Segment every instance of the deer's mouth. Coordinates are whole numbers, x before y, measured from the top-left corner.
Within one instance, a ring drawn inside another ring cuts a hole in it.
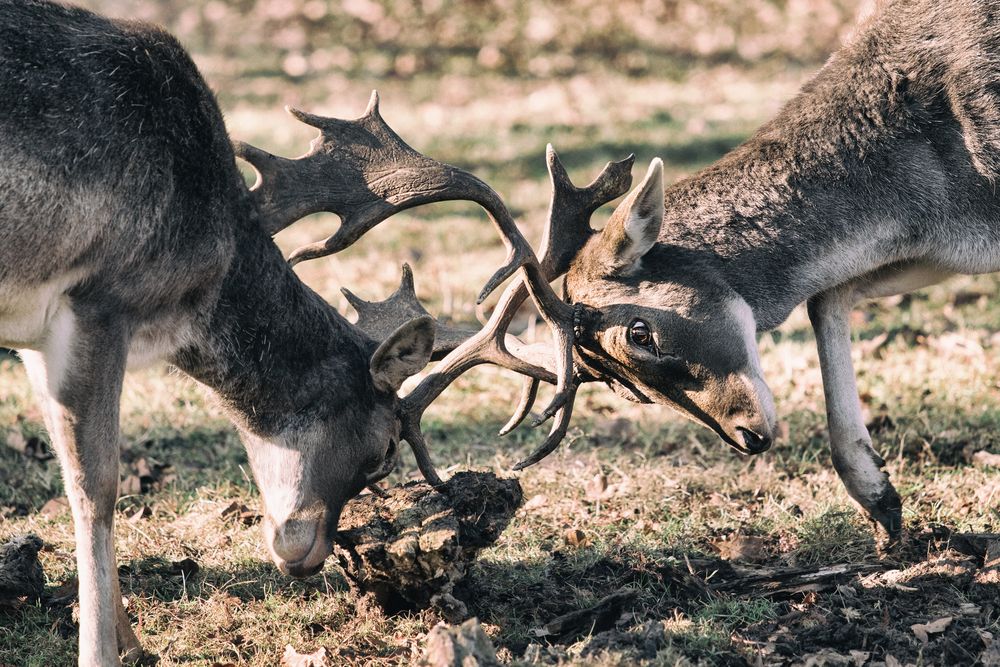
[[[610,378],[606,380],[607,385],[618,395],[630,401],[641,404],[652,404],[654,402],[637,388],[633,385],[628,385],[616,379]]]

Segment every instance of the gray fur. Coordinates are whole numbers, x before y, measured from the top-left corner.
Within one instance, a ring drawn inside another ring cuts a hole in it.
[[[118,651],[139,653],[118,596],[111,534],[117,492],[118,406],[125,364],[165,358],[215,392],[240,430],[266,504],[265,534],[276,563],[289,574],[306,575],[318,569],[329,552],[342,505],[375,477],[387,473],[399,433],[396,392],[404,376],[424,366],[430,353],[433,325],[402,326],[384,345],[376,365],[370,363],[379,343],[355,328],[298,279],[259,222],[260,214],[242,179],[215,99],[186,53],[168,33],[144,24],[106,19],[83,10],[37,0],[0,0],[0,345],[20,347],[60,459],[76,525],[81,591],[81,665],[118,664]]]
[[[1000,171],[1000,3],[993,0],[889,0],[877,11],[777,115],[743,144],[715,164],[666,190],[664,219],[658,242],[643,258],[641,269],[628,276],[615,275],[607,259],[613,233],[596,234],[575,260],[566,278],[569,298],[599,307],[594,330],[624,329],[639,311],[626,304],[637,304],[664,344],[659,358],[650,360],[627,344],[610,350],[595,336],[590,346],[613,360],[591,360],[591,369],[598,377],[613,366],[634,385],[633,397],[645,396],[673,406],[712,427],[733,445],[733,418],[766,430],[775,423],[761,398],[767,387],[748,393],[730,380],[756,359],[756,349],[743,356],[739,316],[734,318],[733,303],[748,305],[758,332],[778,326],[796,305],[836,292],[838,307],[812,309],[821,349],[836,350],[823,360],[829,403],[847,406],[857,402],[856,390],[839,369],[849,368],[849,357],[828,337],[848,334],[823,318],[839,319],[858,298],[912,289],[957,273],[968,274],[1000,270],[1000,205],[995,184]],[[886,479],[876,494],[872,489],[881,466],[866,434],[858,435],[852,409],[830,412],[835,462],[851,494],[894,535],[899,531],[898,497]]]

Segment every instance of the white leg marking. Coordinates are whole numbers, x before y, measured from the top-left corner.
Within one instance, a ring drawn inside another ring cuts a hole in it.
[[[73,512],[79,587],[80,615],[79,666],[119,666],[117,635],[131,632],[130,628],[116,628],[121,604],[113,542],[113,513],[118,481],[117,403],[120,384],[108,381],[116,356],[111,348],[108,366],[93,374],[94,359],[90,359],[90,394],[73,394],[73,373],[86,372],[72,366],[81,363],[74,353],[79,344],[73,312],[65,306],[54,315],[41,351],[24,350],[21,354],[34,390],[39,399],[54,448],[59,457],[67,495]],[[121,352],[117,357],[119,373],[124,361]],[[110,349],[116,341],[109,341]]]

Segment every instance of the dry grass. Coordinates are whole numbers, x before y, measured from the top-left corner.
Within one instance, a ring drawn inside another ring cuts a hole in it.
[[[473,606],[508,662],[526,655],[573,664],[636,664],[633,648],[599,646],[589,637],[542,650],[530,631],[562,612],[586,606],[620,585],[637,586],[642,594],[620,629],[637,637],[644,622],[660,624],[665,638],[648,664],[729,664],[755,660],[754,632],[797,609],[835,609],[833,596],[788,601],[729,594],[707,601],[685,599],[655,574],[658,567],[714,556],[714,543],[735,534],[762,537],[767,565],[802,565],[877,560],[869,527],[857,514],[829,464],[818,362],[804,313],[797,311],[783,327],[761,339],[762,361],[788,434],[769,453],[751,460],[731,454],[713,435],[661,408],[629,405],[599,386],[582,390],[572,433],[558,453],[520,476],[532,509],[522,510],[495,547],[485,552],[467,583]],[[382,89],[384,116],[416,149],[472,169],[503,193],[531,239],[539,237],[549,194],[543,163],[544,144],[553,141],[578,181],[587,181],[606,161],[636,152],[639,166],[661,154],[673,180],[715,159],[776,110],[808,75],[808,69],[698,64],[677,77],[627,76],[612,69],[560,78],[512,78],[484,73],[381,79],[342,73],[290,84],[273,76],[237,81],[215,53],[199,59],[219,89],[232,134],[288,156],[303,150],[313,133],[280,112],[281,103],[300,104],[319,113],[348,117],[361,113],[371,86]],[[120,500],[117,545],[125,595],[143,643],[166,665],[276,664],[288,642],[303,651],[325,646],[340,664],[409,664],[435,620],[431,613],[388,616],[348,591],[335,565],[303,582],[283,578],[267,561],[257,528],[220,516],[233,500],[252,506],[258,502],[240,444],[218,412],[188,379],[160,367],[130,375],[122,401],[126,460],[141,457],[171,465],[176,478],[162,488]],[[872,433],[906,502],[905,522],[914,530],[933,522],[972,532],[999,529],[1000,485],[995,471],[969,464],[975,450],[1000,451],[1000,417],[997,278],[962,278],[897,303],[868,305],[857,315],[855,358],[866,411],[892,423]],[[301,278],[343,310],[341,285],[372,298],[392,291],[404,260],[414,265],[419,293],[433,312],[461,321],[475,322],[474,296],[504,253],[482,215],[469,205],[453,204],[400,215],[338,257],[299,265]],[[504,373],[482,368],[456,384],[430,411],[424,423],[438,463],[503,471],[540,441],[541,434],[521,429],[502,441],[496,437],[519,385]],[[62,490],[55,461],[36,461],[0,445],[0,538],[35,531],[51,546],[41,556],[52,587],[74,576],[73,543],[69,514],[44,515],[39,509]],[[68,609],[31,606],[0,612],[0,665],[72,665],[76,635]],[[0,441],[14,433],[30,438],[44,431],[18,362],[0,358]],[[327,235],[337,221],[317,215],[278,236],[285,250]],[[603,474],[616,491],[598,502],[586,498],[585,484]],[[186,558],[201,565],[190,577],[171,565]],[[583,530],[584,542],[572,546],[563,538],[568,528]],[[985,611],[980,626],[997,633],[997,613]],[[147,519],[126,521],[141,504],[153,510]],[[415,475],[406,457],[393,482]],[[881,331],[897,335],[878,345]]]

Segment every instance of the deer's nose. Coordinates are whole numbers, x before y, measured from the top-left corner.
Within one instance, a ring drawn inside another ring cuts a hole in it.
[[[316,541],[318,522],[313,520],[290,519],[275,527],[272,545],[275,556],[290,565],[304,561],[310,554]]]
[[[769,449],[773,443],[773,439],[769,436],[760,434],[752,430],[742,427],[737,427],[746,448],[751,454],[756,454],[761,453]]]

